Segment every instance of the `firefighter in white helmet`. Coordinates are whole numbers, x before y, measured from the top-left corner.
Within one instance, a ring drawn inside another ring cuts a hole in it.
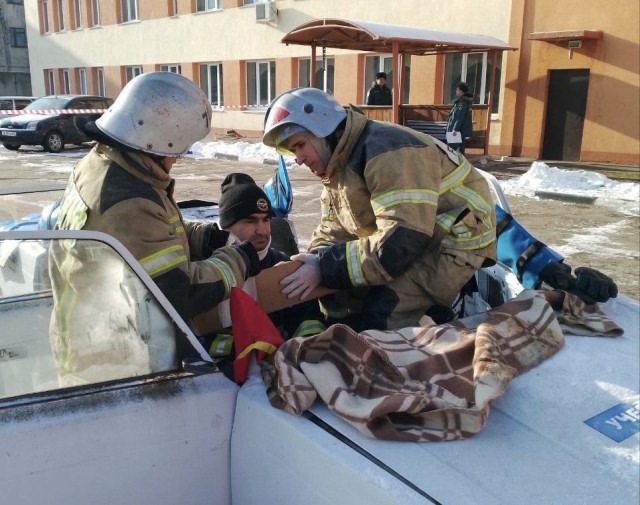
[[[398,125],[370,120],[353,106],[346,110],[332,96],[314,88],[297,88],[280,95],[270,105],[265,117],[263,143],[295,156],[298,164],[304,164],[320,178],[324,187],[321,199],[321,220],[312,237],[308,253],[292,257],[305,264],[283,280],[283,294],[306,297],[316,285],[321,284],[341,291],[321,300],[330,322],[344,322],[358,330],[370,328],[391,329],[415,325],[430,307],[450,307],[456,296],[479,267],[495,263],[495,217],[488,186],[481,174],[463,157],[432,137]]]
[[[259,257],[250,241],[226,247],[228,234],[210,223],[185,222],[173,197],[174,181],[169,173],[177,158],[211,131],[211,107],[203,91],[192,81],[178,74],[167,72],[151,72],[136,77],[125,86],[111,107],[97,121],[80,125],[97,143],[74,169],[61,202],[56,228],[67,230],[90,230],[106,232],[119,240],[135,257],[186,321],[210,309],[229,297],[232,286],[242,286],[245,280],[259,272]],[[75,318],[82,312],[78,304],[95,302],[91,294],[92,271],[82,263],[96,260],[85,255],[78,244],[68,243],[66,247],[51,248],[50,263],[55,303],[59,309],[54,311],[51,327],[51,338],[61,373],[79,376],[92,365],[83,358],[81,349],[88,338],[85,321]],[[73,304],[67,299],[72,293],[77,297]]]

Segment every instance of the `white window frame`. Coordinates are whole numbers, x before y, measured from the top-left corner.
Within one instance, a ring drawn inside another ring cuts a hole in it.
[[[74,14],[74,29],[78,30],[79,29],[83,28],[82,21],[82,15],[81,0],[73,0]]]
[[[50,96],[51,95],[55,95],[56,93],[55,79],[55,75],[53,70],[47,70],[47,79],[49,91]]]
[[[447,61],[445,60],[443,80],[443,99],[453,101],[455,97],[450,97],[446,95],[452,91],[448,88],[454,89],[460,81],[467,82],[467,74],[469,58],[469,54],[478,55],[482,54],[482,66],[480,78],[480,89],[476,89],[474,84],[468,83],[474,95],[474,104],[478,104],[483,105],[488,104],[488,95],[490,83],[490,75],[487,75],[490,62],[488,51],[481,53],[463,53],[460,64],[461,68],[451,69],[452,72],[459,71],[460,78],[454,80],[454,75],[447,75],[448,69]],[[497,111],[501,99],[501,95],[498,82],[496,82],[496,87],[494,90],[496,98],[493,105]],[[502,55],[499,55],[497,62],[498,67],[502,69]],[[491,116],[497,119],[497,112],[491,112]],[[455,55],[447,55],[446,58],[452,57]]]
[[[106,96],[106,84],[104,70],[103,68],[97,68],[96,70],[97,90],[97,94],[100,96]]]
[[[85,68],[80,68],[78,71],[80,94],[84,94],[84,95],[88,94],[87,89],[87,73]]]
[[[62,73],[63,81],[63,93],[66,94],[70,94],[71,92],[71,82],[70,73],[69,69],[63,69]]]
[[[121,7],[122,23],[127,23],[137,21],[139,20],[138,13],[138,0],[121,0]]]
[[[298,58],[298,86],[304,86],[302,87],[310,86],[311,78],[311,58]],[[335,88],[335,57],[326,57],[326,66],[333,69],[333,80],[329,83],[329,72],[323,72],[324,79],[322,83],[317,82],[315,87],[331,94]],[[316,57],[316,73],[322,68],[323,57]],[[306,76],[304,76],[305,80],[303,80],[302,70],[306,64],[308,67],[308,71]]]
[[[270,102],[275,98],[275,60],[260,60],[256,61],[250,61],[246,63],[247,93],[247,105],[254,107],[267,107]],[[261,89],[262,85],[266,85],[267,91],[265,97]],[[251,85],[253,81],[253,90]]]
[[[142,74],[143,72],[143,67],[141,66],[126,66],[125,69],[125,75],[126,81],[127,83],[133,79],[135,77]]]
[[[170,72],[178,74],[181,74],[181,65],[177,64],[168,64],[166,65],[161,65],[160,68],[161,71]]]
[[[221,63],[200,64],[200,83],[201,87],[207,96],[213,108],[222,108],[224,105],[223,90],[223,68]]]
[[[43,1],[41,5],[42,5],[42,9],[41,11],[43,27],[43,33],[47,34],[50,33],[49,17],[48,12],[48,3],[47,1]]]
[[[58,16],[58,31],[60,32],[64,32],[65,30],[64,10],[63,7],[63,0],[57,0],[56,4]]]
[[[100,12],[100,0],[91,0],[92,18],[92,22],[91,26],[96,27],[101,25]]]
[[[209,12],[213,11],[220,10],[220,0],[196,0],[196,12]]]

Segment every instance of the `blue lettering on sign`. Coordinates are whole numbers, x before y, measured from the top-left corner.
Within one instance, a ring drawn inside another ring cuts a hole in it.
[[[617,405],[583,422],[606,436],[619,443],[640,431],[640,401],[633,405],[622,403]]]

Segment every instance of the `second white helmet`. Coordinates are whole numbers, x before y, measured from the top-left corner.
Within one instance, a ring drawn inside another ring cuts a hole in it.
[[[272,101],[265,115],[263,143],[269,146],[278,148],[288,138],[295,134],[306,130],[315,136],[322,138],[331,134],[346,117],[347,113],[343,106],[327,93],[315,88],[295,88],[280,95]]]
[[[212,111],[211,106],[204,92],[191,80],[181,75],[170,72],[150,72],[138,76],[127,83],[111,107],[96,121],[96,125],[102,132],[119,142],[134,149],[161,156],[177,156],[185,153],[193,143],[203,138],[210,132]]]

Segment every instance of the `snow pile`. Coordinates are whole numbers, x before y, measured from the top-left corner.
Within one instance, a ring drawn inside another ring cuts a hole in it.
[[[618,182],[610,179],[600,173],[583,170],[569,170],[548,166],[545,162],[535,161],[527,172],[521,176],[500,182],[505,194],[519,196],[536,197],[537,192],[555,193],[574,196],[595,198],[595,204],[615,207],[622,212],[634,216],[640,216],[640,184],[632,182]]]

